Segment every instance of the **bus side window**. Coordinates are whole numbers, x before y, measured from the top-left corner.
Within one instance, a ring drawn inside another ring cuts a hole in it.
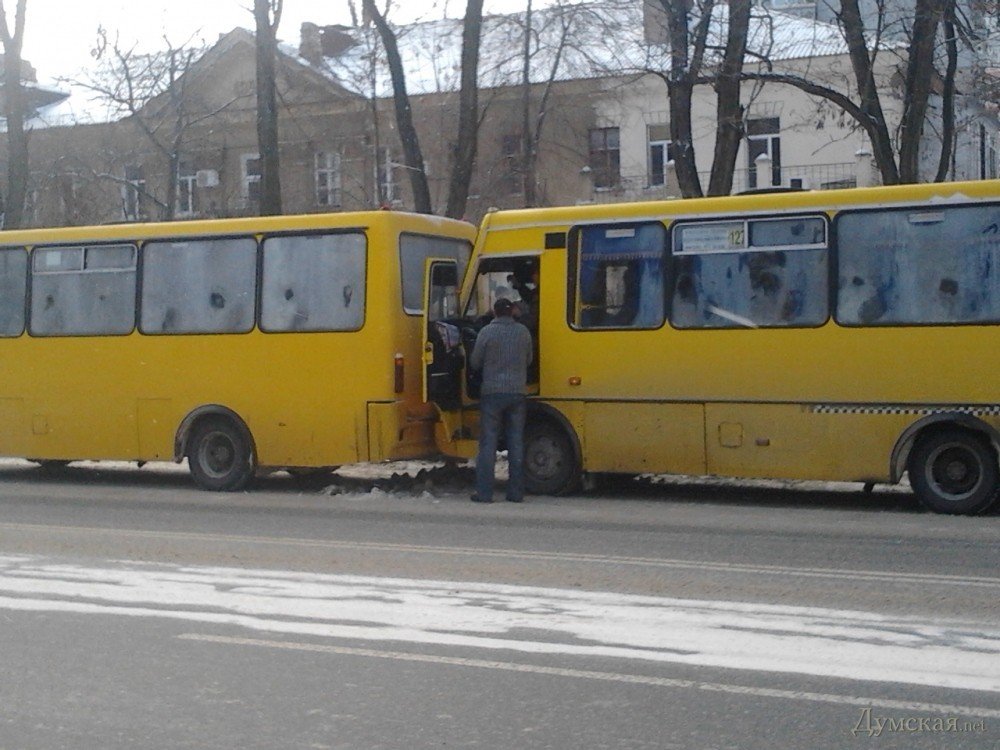
[[[1000,321],[1000,238],[995,228],[999,223],[997,206],[936,206],[928,210],[884,209],[846,213],[837,218],[838,258],[837,322],[847,326],[896,325],[941,325]]]
[[[678,223],[673,230],[674,276],[670,321],[677,328],[720,328],[799,327],[823,325],[828,315],[828,255],[825,220],[821,217],[805,216],[790,218],[760,219],[729,219],[718,221]]]
[[[577,278],[571,281],[571,289],[578,290],[573,306],[572,326],[581,330],[608,328],[657,328],[664,323],[664,294],[663,290],[665,234],[663,224],[657,223],[586,227],[579,229],[579,242],[576,259]]]
[[[27,252],[23,249],[13,249],[0,252],[0,337],[15,337],[23,334],[25,319],[24,313],[26,295],[27,273]]]
[[[123,335],[131,332],[135,324],[136,251],[133,244],[35,248],[32,258],[30,333],[37,336],[85,335]]]
[[[263,267],[261,329],[270,332],[305,331],[345,331],[358,330],[364,325],[365,305],[365,275],[367,244],[365,236],[361,231],[323,235],[266,237],[263,244]]]
[[[143,248],[144,260],[140,330],[145,334],[198,333],[237,333],[249,331],[253,326],[256,279],[256,241],[252,238],[222,238],[218,239],[155,241],[146,243]]]

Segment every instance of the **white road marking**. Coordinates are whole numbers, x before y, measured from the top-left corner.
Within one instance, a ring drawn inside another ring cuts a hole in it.
[[[344,655],[506,671],[581,679],[588,679],[649,686],[696,690],[762,697],[922,713],[944,714],[977,718],[1000,718],[1000,710],[958,705],[894,700],[882,698],[788,690],[643,675],[562,668],[520,663],[337,646],[310,643],[241,638],[195,633],[179,634],[178,639],[198,642]]]
[[[68,612],[160,618],[238,626],[262,632],[379,642],[391,642],[575,657],[600,657],[975,690],[1000,693],[1000,630],[982,624],[821,608],[720,601],[709,601],[509,585],[122,562],[102,567],[69,564],[35,556],[0,556],[0,609]]]
[[[981,588],[1000,588],[1000,577],[949,575],[854,569],[800,567],[730,563],[710,561],[602,555],[583,553],[551,552],[495,548],[477,548],[283,537],[270,537],[191,532],[176,532],[133,529],[10,523],[0,523],[0,532],[39,531],[58,533],[128,536],[159,540],[193,541],[209,543],[228,543],[325,549],[363,550],[456,556],[465,556],[644,567],[728,573],[874,582],[892,584],[942,585]]]

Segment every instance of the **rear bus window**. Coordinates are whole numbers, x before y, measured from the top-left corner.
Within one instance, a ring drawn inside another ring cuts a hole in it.
[[[144,244],[141,331],[146,334],[219,333],[239,333],[251,330],[254,323],[256,272],[256,241],[252,238],[221,238],[210,239],[161,241]]]
[[[839,267],[836,318],[840,324],[852,326],[918,325],[1000,322],[1000,206],[933,206],[920,209],[867,211],[841,215],[837,221]]]
[[[590,226],[576,229],[573,255],[571,287],[574,291],[570,323],[574,328],[582,330],[613,328],[658,328],[664,323],[664,264],[666,233],[662,224],[655,222],[646,224]]]
[[[17,337],[23,333],[24,327],[27,274],[27,252],[21,249],[0,250],[0,337]]]
[[[676,224],[673,229],[674,280],[670,321],[678,328],[711,328],[808,327],[822,325],[828,318],[828,266],[827,225],[824,217],[809,216],[796,218],[736,220]]]
[[[403,233],[400,237],[400,256],[403,302],[404,311],[409,314],[421,314],[423,310],[423,294],[425,267],[425,260],[429,258],[438,258],[451,259],[457,261],[457,277],[460,283],[463,278],[471,253],[470,243],[465,240]]]
[[[36,248],[32,254],[31,309],[30,332],[37,336],[80,335],[122,335],[132,332],[135,322],[136,248],[130,244],[45,248]]]
[[[263,246],[263,272],[261,329],[270,332],[305,331],[348,331],[360,329],[364,325],[365,306],[366,240],[364,233],[354,232],[326,235],[267,237]]]

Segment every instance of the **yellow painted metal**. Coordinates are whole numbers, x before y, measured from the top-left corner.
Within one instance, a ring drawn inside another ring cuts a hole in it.
[[[420,399],[422,316],[403,313],[398,238],[404,232],[474,241],[475,228],[463,222],[396,212],[370,212],[3,232],[0,238],[3,247],[29,247],[54,243],[87,243],[193,237],[264,235],[271,232],[363,230],[367,238],[367,279],[365,321],[360,331],[320,333],[263,333],[257,329],[245,334],[144,336],[137,331],[125,336],[100,337],[0,338],[0,455],[58,459],[109,459],[158,460],[174,458],[174,437],[185,416],[201,406],[218,405],[234,411],[250,428],[260,466],[320,466],[434,453],[433,428],[426,426],[435,413]],[[405,355],[404,393],[394,392],[395,353]]]
[[[822,211],[831,216],[850,208],[1000,199],[1000,180],[726,197],[647,203],[596,205],[494,212],[483,221],[463,295],[467,300],[476,264],[481,258],[540,250],[540,386],[536,399],[568,417],[581,442],[584,470],[633,472],[662,471],[742,476],[884,481],[890,478],[891,455],[904,430],[922,418],[921,407],[976,404],[1000,407],[1000,325],[842,328],[831,321],[815,329],[677,330],[666,324],[658,330],[577,331],[568,324],[567,249],[546,249],[546,234],[563,233],[582,224],[641,220],[662,221],[667,227],[681,217],[775,216],[783,212]],[[868,410],[817,411],[816,405],[868,404]],[[1000,431],[1000,416],[996,409],[981,419]],[[911,409],[879,410],[880,405],[911,405]]]

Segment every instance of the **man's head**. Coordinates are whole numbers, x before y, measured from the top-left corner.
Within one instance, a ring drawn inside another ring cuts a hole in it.
[[[514,305],[511,300],[502,297],[496,300],[493,307],[494,313],[497,317],[506,317],[512,315]]]

